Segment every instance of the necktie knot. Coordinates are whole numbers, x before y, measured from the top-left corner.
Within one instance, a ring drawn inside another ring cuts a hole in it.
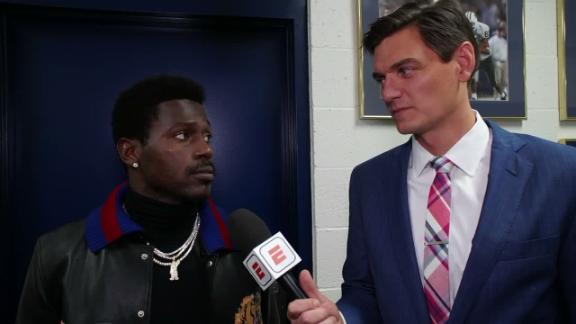
[[[452,162],[447,158],[443,156],[439,156],[441,157],[436,157],[430,161],[430,166],[440,173],[449,173],[453,166],[454,166]]]

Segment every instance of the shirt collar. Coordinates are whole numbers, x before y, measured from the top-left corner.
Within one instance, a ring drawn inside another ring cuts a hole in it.
[[[420,176],[428,164],[435,156],[430,153],[418,142],[413,135],[411,139],[412,143],[412,149],[410,161],[410,168],[413,168],[415,176],[416,175]]]
[[[475,111],[476,117],[476,121],[472,128],[453,146],[449,150],[444,156],[448,158],[456,166],[465,173],[470,176],[474,175],[485,153],[490,140],[490,132],[488,127],[479,113]],[[412,135],[412,150],[411,154],[410,167],[414,169],[416,175],[421,175],[424,170],[435,156],[428,152]]]
[[[90,213],[86,221],[86,239],[89,247],[92,252],[97,252],[111,244],[122,237],[132,233],[143,231],[142,227],[133,221],[126,212],[122,206],[124,196],[127,190],[127,185],[124,183],[117,186],[110,194],[103,205]],[[209,197],[203,207],[199,212],[201,219],[200,237],[206,250],[210,253],[220,249],[231,249],[233,248],[229,231],[226,224],[228,216],[223,209],[216,205],[212,198]]]

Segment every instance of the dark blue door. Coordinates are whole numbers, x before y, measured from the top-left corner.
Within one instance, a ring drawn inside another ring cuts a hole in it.
[[[112,106],[118,92],[141,78],[158,73],[171,73],[187,76],[203,84],[207,92],[206,107],[214,129],[215,160],[218,172],[213,194],[217,202],[230,211],[242,207],[249,208],[264,218],[273,231],[282,230],[310,266],[310,190],[305,1],[277,3],[285,11],[235,1],[235,7],[189,4],[187,8],[166,2],[161,8],[154,4],[142,3],[129,7],[99,2],[97,8],[84,3],[84,8],[69,8],[70,4],[60,0],[59,7],[44,7],[1,4],[2,24],[0,109],[1,115],[1,186],[0,225],[3,229],[0,274],[2,279],[3,319],[11,319],[34,242],[40,234],[82,216],[101,203],[111,189],[126,177],[115,152],[109,125]]]

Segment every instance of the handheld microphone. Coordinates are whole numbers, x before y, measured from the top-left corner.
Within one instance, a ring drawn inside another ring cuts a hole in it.
[[[305,299],[309,297],[303,292],[294,276],[288,271],[302,260],[280,232],[272,236],[266,224],[256,215],[252,212],[246,209],[238,209],[231,214],[228,223],[233,245],[248,254],[244,262],[245,267],[264,291],[277,279],[284,289],[292,295],[292,299]]]

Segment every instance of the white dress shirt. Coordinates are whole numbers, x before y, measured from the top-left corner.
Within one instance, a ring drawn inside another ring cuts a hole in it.
[[[456,296],[471,249],[471,245],[479,220],[487,185],[490,163],[492,135],[488,127],[477,111],[475,125],[444,155],[455,165],[450,172],[452,196],[452,203],[448,245],[449,257],[450,302],[452,306]],[[408,192],[410,217],[415,249],[421,277],[424,283],[423,266],[426,213],[429,190],[435,176],[436,172],[428,163],[434,158],[413,136],[411,156],[408,168]]]

